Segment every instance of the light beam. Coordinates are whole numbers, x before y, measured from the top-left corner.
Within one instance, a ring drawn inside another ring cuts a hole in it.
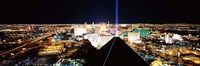
[[[118,33],[118,0],[115,0],[115,18],[116,30],[116,34],[114,35],[118,35],[117,31]]]

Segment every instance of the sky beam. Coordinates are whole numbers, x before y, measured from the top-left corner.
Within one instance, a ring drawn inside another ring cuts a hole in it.
[[[116,0],[115,5],[115,18],[116,28],[118,24],[118,0]]]
[[[118,0],[115,0],[115,18],[116,30],[116,34],[114,35],[117,35],[118,27]]]

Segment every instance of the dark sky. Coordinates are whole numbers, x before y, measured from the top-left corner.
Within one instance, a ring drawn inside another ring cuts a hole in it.
[[[86,22],[90,23],[94,22],[96,23],[102,21],[109,21],[114,24],[115,14],[115,0],[5,0],[7,1],[0,2],[0,8],[1,6],[0,13],[0,23],[35,23],[33,24],[40,23],[67,23],[65,24],[72,23],[82,23]],[[199,9],[200,5],[198,1],[196,0],[143,0],[119,0],[119,23],[196,23],[200,22],[200,11]]]

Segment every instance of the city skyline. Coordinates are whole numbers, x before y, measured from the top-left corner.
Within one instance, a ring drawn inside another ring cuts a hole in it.
[[[0,66],[19,66],[30,65],[37,66],[41,65],[54,66],[61,66],[66,65],[70,66],[74,65],[81,66],[108,66],[106,65],[113,66],[120,65],[131,66],[135,65],[144,66],[166,65],[185,66],[200,66],[200,46],[199,42],[200,28],[199,24],[118,24],[118,30],[116,30],[116,24],[108,24],[102,22],[98,24],[90,24],[84,23],[86,24],[0,24]]]

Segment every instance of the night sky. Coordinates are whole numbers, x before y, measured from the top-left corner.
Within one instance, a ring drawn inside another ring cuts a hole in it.
[[[86,22],[89,23],[96,22],[94,23],[105,21],[110,21],[111,23],[115,23],[115,0],[11,0],[5,0],[7,1],[0,2],[0,23],[30,23],[34,24],[41,23],[58,23],[69,24],[73,23],[75,24],[82,23]],[[131,24],[140,23],[199,23],[200,21],[200,11],[199,9],[200,5],[198,1],[197,3],[197,0],[166,0],[119,0],[119,23],[133,23]]]

